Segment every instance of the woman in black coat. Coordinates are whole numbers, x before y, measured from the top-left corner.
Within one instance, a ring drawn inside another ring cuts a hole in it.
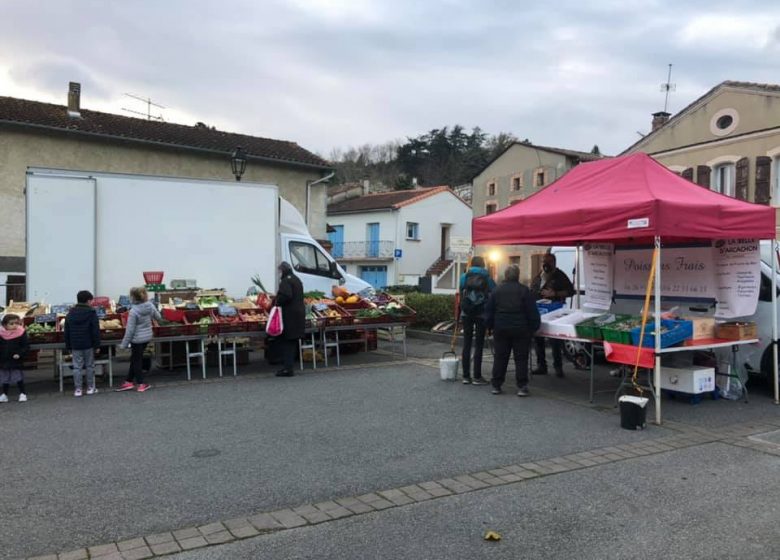
[[[281,340],[283,346],[284,366],[276,375],[282,377],[293,376],[294,358],[299,339],[304,336],[305,328],[305,309],[302,283],[294,274],[291,266],[286,262],[282,262],[279,266],[281,277],[276,299],[276,305],[282,309],[283,329]]]

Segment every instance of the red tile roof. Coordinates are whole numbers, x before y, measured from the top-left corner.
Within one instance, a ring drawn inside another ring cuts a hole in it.
[[[185,149],[231,154],[236,146],[242,146],[249,156],[285,164],[326,170],[331,168],[329,163],[293,142],[258,137],[221,131],[202,125],[190,126],[81,109],[81,119],[68,117],[66,106],[0,96],[0,125],[9,125],[39,128],[101,138],[152,143]]]
[[[394,210],[417,202],[428,197],[444,192],[450,192],[457,197],[448,186],[436,186],[438,187],[421,188],[372,194],[341,201],[328,205],[327,215],[366,212],[384,210]]]

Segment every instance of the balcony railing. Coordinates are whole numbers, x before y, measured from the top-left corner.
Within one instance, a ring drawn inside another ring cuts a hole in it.
[[[337,259],[392,259],[394,256],[394,242],[389,240],[381,240],[379,241],[334,242],[331,251],[332,256]]]

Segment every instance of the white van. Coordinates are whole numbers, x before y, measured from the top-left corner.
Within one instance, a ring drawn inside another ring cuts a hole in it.
[[[759,344],[741,346],[738,356],[742,365],[750,375],[760,379],[770,380],[774,372],[772,365],[772,296],[771,292],[772,258],[780,259],[780,255],[772,255],[771,241],[761,241],[761,285],[756,313],[751,317],[745,318],[757,323]],[[564,272],[577,284],[582,295],[587,287],[582,279],[577,283],[574,273],[577,251],[576,247],[552,247],[551,252],[555,254],[558,268]],[[565,346],[565,355],[578,368],[589,368],[588,354],[582,351],[582,344],[567,342]],[[684,302],[681,306],[681,313],[702,316],[712,316],[712,310],[693,305],[686,308]],[[633,302],[619,302],[612,308],[618,311],[635,312],[637,303]],[[730,351],[726,349],[717,351],[725,359]],[[570,307],[577,305],[573,297],[569,302]],[[776,283],[780,286],[780,272]],[[779,269],[780,271],[780,260],[777,260]],[[780,287],[777,294],[780,296]]]

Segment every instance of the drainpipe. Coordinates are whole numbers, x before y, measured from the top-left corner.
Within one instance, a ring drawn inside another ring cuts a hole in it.
[[[335,176],[335,171],[332,171],[331,173],[317,180],[312,182],[307,180],[306,185],[305,215],[305,221],[308,227],[310,220],[310,210],[311,204],[310,199],[311,187],[320,183],[328,181]]]

